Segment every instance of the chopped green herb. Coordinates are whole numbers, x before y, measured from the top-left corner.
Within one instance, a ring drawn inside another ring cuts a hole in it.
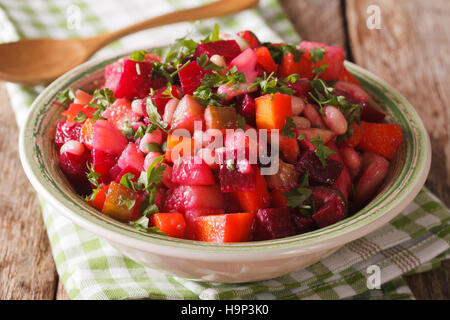
[[[98,180],[101,176],[101,174],[96,172],[94,169],[94,165],[89,163],[90,162],[86,162],[86,166],[87,166],[89,172],[86,175],[89,182],[93,185],[98,188],[100,185],[98,181]]]
[[[130,173],[127,173],[123,175],[120,180],[120,185],[121,185],[131,190],[136,191],[135,183],[131,180],[135,178],[135,175]]]
[[[167,133],[169,131],[166,129],[168,126],[168,124],[162,121],[161,115],[159,113],[156,106],[153,103],[151,97],[147,97],[146,100],[146,109],[148,116],[148,117],[152,124],[156,125],[157,126],[162,130]]]
[[[289,138],[293,138],[295,137],[295,133],[291,130],[296,128],[296,126],[291,117],[286,117],[286,122],[284,126],[282,127],[281,132],[282,130],[282,135]]]
[[[331,149],[323,144],[323,141],[321,137],[316,137],[318,138],[314,138],[310,139],[310,142],[316,147],[314,152],[321,162],[323,167],[326,167],[326,159],[331,155],[337,153]]]
[[[325,53],[325,48],[323,47],[318,47],[310,50],[311,61],[314,63],[315,63],[322,60]]]
[[[75,98],[75,93],[73,89],[71,88],[69,89],[68,89],[59,94],[59,95],[57,98],[57,102],[64,104],[68,101],[73,102]]]
[[[284,94],[293,95],[295,92],[295,90],[289,87],[284,81],[272,76],[274,73],[273,72],[268,75],[264,74],[264,77],[256,77],[254,81],[248,88],[250,90],[254,88],[259,86],[261,90],[261,95],[268,94],[272,94],[278,92]]]
[[[140,62],[144,61],[145,55],[148,53],[144,50],[136,50],[138,51],[133,51],[130,55],[129,59],[135,61]],[[137,63],[136,65],[138,65]]]
[[[87,118],[86,114],[81,111],[72,119],[76,122],[80,123],[84,122]]]
[[[287,192],[283,193],[283,194],[287,199],[287,206],[294,208],[301,208],[310,197],[312,194],[312,190],[308,188],[294,188]]]

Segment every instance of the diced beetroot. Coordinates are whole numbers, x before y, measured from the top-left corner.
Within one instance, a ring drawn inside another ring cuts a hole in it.
[[[77,193],[84,195],[90,194],[91,190],[90,183],[87,178],[86,175],[88,171],[86,163],[89,161],[89,153],[87,152],[81,155],[77,155],[69,152],[65,152],[60,155],[59,160],[59,165],[61,169],[74,188]]]
[[[127,138],[117,129],[111,125],[108,121],[100,119],[95,122],[94,126],[93,149],[97,149],[101,151],[115,155],[120,155],[126,147],[128,143]]]
[[[195,98],[187,94],[180,100],[174,112],[171,125],[171,129],[173,130],[181,128],[186,129],[192,133],[194,132],[195,126],[195,121],[198,121],[201,130],[203,126],[203,122],[204,108],[199,104]]]
[[[198,65],[197,61],[191,61],[188,65],[181,70],[178,73],[183,93],[188,95],[192,95],[195,90],[200,86],[205,74],[207,72]]]
[[[119,98],[127,98],[131,100],[135,98],[144,98],[148,94],[152,79],[151,77],[152,71],[152,64],[146,61],[142,62],[134,61],[127,58],[117,64],[105,69],[105,76],[106,80],[105,87],[107,87],[114,91],[114,97]]]
[[[274,239],[287,237],[295,235],[295,227],[293,222],[291,218],[291,214],[288,208],[268,208],[266,209],[259,209],[255,217],[253,228],[253,239],[257,241]]]
[[[168,88],[169,87],[165,86],[156,91],[152,97],[151,98],[153,103],[157,108],[158,112],[162,117],[164,114],[165,107],[169,100],[171,99],[169,95],[165,94],[163,94]],[[173,96],[179,99],[181,99],[182,95],[181,88],[177,87],[179,86],[173,85],[172,88],[171,92]],[[144,99],[143,102],[143,108],[145,116],[148,116],[145,105],[146,103],[146,99]]]
[[[302,41],[299,45],[299,49],[304,50],[304,54],[301,56],[300,63],[300,75],[309,79],[311,79],[316,75],[313,71],[315,67],[319,67],[327,65],[324,71],[319,77],[320,78],[327,81],[336,80],[338,77],[343,66],[344,59],[344,55],[342,47],[330,46],[321,43],[306,41]],[[317,62],[313,62],[313,58],[311,55],[312,49],[324,48],[325,50],[322,59],[318,60]]]
[[[222,209],[202,208],[196,208],[198,209],[193,209],[187,210],[184,214],[186,225],[185,233],[184,234],[184,238],[194,240],[195,222],[199,216],[209,215],[214,214],[223,214],[226,212]]]
[[[311,183],[316,184],[320,184],[333,185],[343,169],[343,164],[335,160],[328,158],[326,160],[326,166],[324,167],[319,159],[313,151],[305,150],[302,154],[296,165],[296,169],[301,176],[307,173],[309,174],[309,178]]]
[[[65,143],[70,140],[73,140],[80,141],[82,123],[72,122],[60,122],[57,124],[55,138],[55,143],[60,147]]]
[[[109,177],[111,181],[120,181],[120,178],[118,179],[123,169],[120,168],[117,164],[113,165],[109,171]]]
[[[364,205],[373,197],[380,187],[384,181],[388,173],[389,167],[389,161],[383,157],[374,153],[369,152],[365,152],[362,157],[363,169],[361,176],[355,188],[354,202],[357,208],[360,208]]]
[[[219,177],[221,189],[222,192],[248,191],[254,191],[256,187],[256,172],[250,165],[245,168],[247,169],[241,170],[239,165],[234,161],[230,164],[221,164],[220,167]],[[246,168],[251,168],[250,171]]]
[[[139,117],[135,115],[131,107],[131,103],[128,99],[124,98],[118,99],[112,104],[102,113],[102,117],[106,118],[113,126],[119,130],[123,130],[125,126],[127,121],[130,126],[132,122],[139,120]]]
[[[237,108],[238,113],[244,117],[246,121],[247,124],[254,126],[256,126],[256,106],[255,102],[253,98],[250,94],[246,94],[242,96],[241,95],[238,99]]]
[[[95,172],[101,174],[101,182],[106,182],[109,178],[109,172],[114,165],[116,164],[117,160],[117,156],[115,155],[104,152],[97,149],[93,149],[92,152],[93,167]]]
[[[249,46],[252,48],[256,48],[260,46],[260,42],[256,35],[251,31],[247,30],[243,31],[241,31],[236,34],[241,37],[248,42]]]
[[[118,160],[118,164],[122,169],[127,168],[127,167],[132,168],[138,172],[139,172],[143,171],[144,167],[144,157],[142,153],[137,145],[131,142],[130,142],[122,153]]]
[[[308,94],[312,89],[310,82],[307,78],[300,78],[302,79],[298,79],[295,83],[290,83],[292,82],[288,81],[286,83],[290,88],[295,90],[295,94],[293,95],[301,97],[304,96],[308,96]]]
[[[172,166],[166,163],[164,163],[165,168],[163,174],[162,183],[168,188],[173,188],[176,186],[172,181],[172,173],[173,169]]]
[[[312,190],[313,192],[310,198],[314,204],[315,211],[312,217],[316,223],[319,228],[325,227],[329,225],[333,224],[343,219],[347,214],[347,204],[342,194],[337,190],[325,187],[313,187]]]
[[[166,192],[164,204],[162,212],[184,212],[189,209],[204,208],[223,209],[224,200],[223,195],[220,191],[220,187],[217,185],[213,185],[209,186],[180,186],[170,189]]]
[[[229,63],[237,56],[242,52],[238,44],[235,40],[218,40],[220,41],[215,41],[207,43],[199,43],[196,50],[194,54],[194,58],[200,57],[201,55],[206,54],[209,58],[214,55],[218,55],[223,56],[227,64]]]
[[[360,117],[362,121],[381,123],[383,122],[385,118],[385,114],[382,112],[377,110],[368,104],[367,103],[363,103],[362,105]]]
[[[243,72],[246,78],[246,83],[241,83],[237,89],[232,88],[232,86],[227,86],[223,85],[218,88],[217,93],[226,95],[226,101],[236,96],[250,92],[256,91],[258,89],[256,87],[249,90],[248,88],[253,82],[257,75],[256,69],[257,56],[253,49],[248,48],[231,61],[230,65],[231,67],[235,66],[238,72]]]
[[[172,172],[172,182],[177,184],[186,185],[215,185],[215,179],[210,168],[200,157],[196,156],[183,156],[185,157],[175,160]]]
[[[292,214],[292,219],[295,226],[296,232],[296,234],[300,234],[315,230],[317,228],[315,222],[312,218],[306,217],[300,214]]]
[[[105,82],[104,87],[107,88],[111,89],[112,91],[116,91],[115,90],[123,72],[123,70],[124,62],[126,58],[121,58],[115,62],[106,66],[105,69]]]
[[[329,155],[329,159],[337,161],[343,165],[343,169],[342,169],[341,173],[332,186],[332,188],[336,189],[342,192],[342,193],[347,201],[350,196],[352,189],[352,181],[349,170],[345,164],[340,152],[337,147],[336,143],[334,141],[330,141],[325,145],[334,151],[336,153]]]

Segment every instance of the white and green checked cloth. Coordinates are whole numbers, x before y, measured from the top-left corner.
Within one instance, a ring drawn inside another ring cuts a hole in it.
[[[413,299],[412,293],[402,278],[403,274],[428,270],[439,266],[442,260],[450,257],[450,212],[437,198],[424,188],[412,203],[394,220],[372,234],[348,244],[329,257],[305,269],[272,280],[241,284],[200,283],[166,275],[159,271],[145,267],[123,256],[105,241],[74,225],[43,201],[40,202],[57,270],[71,299],[300,299]],[[46,37],[59,38],[94,35],[177,9],[195,6],[209,1],[193,0],[24,0],[0,0],[0,43],[27,37]],[[218,21],[222,31],[234,32],[251,28],[264,41],[285,41],[295,43],[300,40],[276,0],[262,0],[259,8],[219,19],[212,19],[194,23],[182,23],[150,30],[128,37],[100,51],[97,56],[119,49],[157,45],[184,36],[189,30],[195,34],[204,34]],[[28,88],[8,83],[7,88],[19,125],[23,123],[28,107],[42,88]],[[381,289],[368,289],[367,280],[370,275],[367,271],[372,264],[381,268]]]

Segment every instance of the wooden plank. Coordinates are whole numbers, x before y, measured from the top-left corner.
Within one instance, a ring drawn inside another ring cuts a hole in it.
[[[448,53],[450,40],[450,2],[446,0],[423,1],[419,0],[347,0],[346,11],[350,46],[355,62],[384,79],[402,93],[414,106],[422,118],[430,135],[433,150],[431,171],[426,185],[442,199],[446,204],[450,206],[450,109],[447,104],[450,99],[450,61]],[[407,277],[407,281],[418,299],[450,299],[450,263],[446,262],[442,268],[422,274]],[[381,11],[381,29],[368,29],[366,22],[372,12],[367,12],[369,5],[376,5]]]
[[[304,40],[308,40],[326,43],[330,45],[340,46],[346,49],[346,36],[345,32],[343,14],[341,6],[341,1],[337,0],[280,0],[281,3],[294,26]]]
[[[58,300],[70,300],[70,299],[65,289],[64,288],[63,284],[61,280],[59,280],[56,294],[55,299]]]
[[[21,166],[18,153],[18,130],[11,107],[8,100],[4,84],[0,83],[0,153],[2,157],[0,165],[0,221],[0,299],[54,299],[57,281],[57,275],[49,244],[47,234],[42,219],[38,200],[33,189],[26,177]]]

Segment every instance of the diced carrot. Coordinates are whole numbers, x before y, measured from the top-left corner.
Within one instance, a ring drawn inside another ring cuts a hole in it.
[[[288,192],[287,188],[286,190],[280,189],[273,189],[271,192],[271,207],[277,208],[286,207],[287,205],[287,199],[284,195],[283,192]]]
[[[84,123],[81,129],[81,140],[88,149],[91,150],[93,149],[94,126],[95,121],[90,119],[87,119]]]
[[[210,242],[216,242],[220,243],[229,242],[241,242],[250,241],[251,229],[254,217],[254,213],[228,213],[230,214],[208,215],[198,217],[195,223],[195,240]]]
[[[263,46],[262,46],[255,49],[255,52],[257,56],[257,63],[263,67],[268,73],[276,72],[278,68],[278,66],[273,59],[267,47]]]
[[[296,138],[289,138],[282,136],[280,136],[280,149],[287,162],[291,163],[295,163],[297,160],[300,153],[298,142]]]
[[[196,155],[195,144],[195,140],[191,138],[187,137],[179,136],[169,133],[166,144],[165,160],[168,162],[173,162],[173,160],[178,158],[178,156],[189,155],[184,153],[190,153],[190,155]]]
[[[367,151],[372,151],[390,160],[401,145],[404,138],[402,130],[400,126],[395,124],[379,123],[372,123],[361,121],[362,135],[360,143],[358,144],[358,148]]]
[[[132,190],[121,185],[115,182],[111,182],[110,186],[107,193],[102,210],[102,213],[110,217],[123,222],[127,222],[135,219],[139,217],[136,213],[138,213],[138,194]]]
[[[256,107],[256,124],[259,129],[281,129],[285,125],[286,121],[286,117],[291,117],[292,115],[291,96],[279,93],[273,94],[267,94],[259,97],[255,99]]]
[[[360,143],[362,136],[362,130],[360,126],[355,122],[353,122],[353,135],[348,139],[344,141],[345,144],[351,147],[355,147]]]
[[[238,129],[238,120],[236,110],[234,107],[220,107],[208,105],[204,113],[205,124],[207,129]]]
[[[351,74],[345,66],[343,66],[338,76],[338,81],[349,82],[347,83],[352,83],[360,87],[361,87],[361,85],[359,81]]]
[[[81,111],[86,117],[86,119],[91,118],[92,118],[93,114],[98,110],[95,108],[89,107],[83,104],[81,104],[71,103],[66,111],[62,112],[62,115],[66,116],[68,122],[73,122],[75,121],[75,117],[80,114]]]
[[[170,213],[158,213],[152,214],[150,219],[152,226],[158,227],[160,231],[165,233],[169,236],[178,238],[182,238],[185,232],[186,224],[183,214],[176,212]]]
[[[109,185],[105,185],[96,192],[95,198],[89,203],[94,207],[101,211],[102,211],[106,197],[108,189],[109,189]]]
[[[270,204],[270,195],[268,191],[267,184],[265,178],[260,174],[259,169],[257,169],[256,182],[256,187],[254,191],[240,191],[232,192],[231,194],[234,200],[240,205],[241,209],[247,212],[255,212],[261,208],[267,208]]]
[[[279,70],[279,75],[282,77],[286,77],[292,74],[300,74],[301,70],[301,61],[296,61],[294,60],[294,56],[291,52],[287,52],[283,57]]]

